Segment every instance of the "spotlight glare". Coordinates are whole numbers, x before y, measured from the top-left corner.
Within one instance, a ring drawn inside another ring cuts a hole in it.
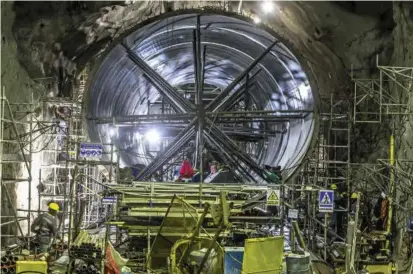
[[[254,23],[256,24],[260,24],[261,22],[260,17],[259,19],[256,15],[253,19]]]
[[[156,142],[160,140],[160,136],[158,132],[154,129],[152,129],[147,132],[146,131],[145,137],[147,141],[152,142],[150,143]]]
[[[267,1],[269,0],[265,1],[264,1],[262,5],[262,9],[265,13],[269,13],[273,11],[274,11],[274,5],[273,1]]]
[[[117,130],[114,128],[109,128],[109,132],[108,130],[109,134],[110,137],[115,137],[117,134]]]

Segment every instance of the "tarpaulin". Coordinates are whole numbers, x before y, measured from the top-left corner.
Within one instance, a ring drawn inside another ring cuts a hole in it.
[[[121,273],[120,269],[127,264],[128,260],[121,257],[121,255],[115,250],[110,242],[108,242],[108,244],[106,248],[106,259],[105,270],[105,274],[119,274]]]

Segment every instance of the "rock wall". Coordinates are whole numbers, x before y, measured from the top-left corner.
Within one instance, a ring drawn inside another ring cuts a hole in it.
[[[16,18],[12,8],[13,2],[1,2],[1,18],[2,22],[1,27],[2,42],[1,53],[1,85],[4,89],[6,98],[11,102],[20,103],[26,103],[30,102],[33,93],[35,100],[40,97],[42,90],[42,86],[32,80],[29,76],[25,68],[21,66],[16,42],[11,27]],[[15,184],[8,184],[1,190],[1,208],[2,216],[13,216],[13,207],[16,208],[28,209],[28,182],[22,182]],[[28,177],[27,171],[22,164],[4,164],[2,177],[11,179],[16,178]],[[16,144],[4,144],[3,154],[17,154],[20,150]],[[11,123],[5,125],[4,139],[15,139],[15,135]],[[31,203],[32,207],[37,209],[37,192],[36,187],[37,183],[36,178],[37,172],[32,183],[32,192],[34,198]],[[9,226],[2,226],[1,235],[16,235],[17,231],[15,226],[11,225]],[[27,222],[20,222],[24,234],[28,232]],[[28,130],[24,127],[20,125],[17,128],[20,135]],[[16,212],[20,217],[27,217],[28,212]],[[4,116],[10,120],[10,114],[6,109]],[[2,222],[8,221],[12,221],[12,218],[2,218]],[[10,193],[11,205],[7,197],[6,192]],[[13,238],[3,238],[5,243]],[[39,161],[38,154],[32,160]]]
[[[396,248],[395,259],[404,259],[407,254],[406,246],[403,245],[403,241],[406,242],[406,235],[404,234],[406,230],[406,219],[412,216],[413,206],[413,201],[412,197],[413,191],[413,165],[411,161],[413,158],[413,116],[411,113],[409,117],[404,117],[401,127],[394,132],[396,139],[396,157],[401,163],[401,171],[397,174],[395,207],[395,225],[397,230],[396,237]],[[394,50],[392,55],[391,64],[395,66],[402,66],[413,67],[413,3],[409,2],[395,2],[393,5],[393,17],[396,25],[393,31],[393,36]],[[410,93],[410,109],[413,110],[413,94]],[[410,82],[404,84],[410,85],[410,92],[413,90],[413,78]],[[410,75],[413,77],[413,70]],[[395,88],[394,94],[398,91]],[[410,187],[410,191],[406,190]],[[402,186],[407,188],[400,188]]]
[[[392,65],[401,67],[405,66],[409,67],[413,67],[413,3],[409,2],[395,2],[393,5],[394,12],[393,17],[396,24],[393,33],[393,37],[394,49],[391,60]],[[411,159],[413,156],[413,119],[412,115],[410,121],[407,121],[401,131],[402,137],[400,141],[400,149],[397,157],[400,159]],[[413,109],[413,98],[410,99],[411,108]],[[413,86],[413,83],[409,84]]]

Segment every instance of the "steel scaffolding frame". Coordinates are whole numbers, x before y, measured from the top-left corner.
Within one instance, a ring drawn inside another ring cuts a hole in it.
[[[385,193],[389,193],[389,197],[393,195],[393,204],[392,206],[398,209],[395,213],[396,222],[402,222],[402,233],[396,239],[393,250],[398,256],[402,251],[402,241],[406,231],[405,224],[405,219],[406,215],[402,212],[411,212],[413,209],[413,203],[408,200],[401,200],[402,196],[409,197],[413,196],[413,186],[412,182],[413,178],[413,160],[409,159],[398,159],[393,162],[389,159],[378,159],[376,163],[368,164],[369,163],[358,164],[354,164],[354,168],[359,174],[360,178],[357,185],[353,190],[359,193],[364,193],[374,191]],[[359,253],[354,254],[355,258],[354,263],[356,268],[366,262],[361,258]],[[356,245],[355,250],[363,250],[363,243],[360,239],[360,235],[356,234],[357,240],[353,243]],[[389,189],[393,187],[388,182],[392,180],[398,181],[394,185],[393,190]],[[360,213],[357,213],[357,217],[359,218]]]
[[[106,215],[108,207],[102,205],[99,194],[104,188],[102,181],[103,172],[102,165],[109,165],[107,178],[109,184],[116,184],[118,177],[118,164],[114,160],[118,151],[114,151],[112,144],[109,154],[110,162],[79,160],[78,150],[81,142],[87,141],[83,133],[82,114],[82,101],[84,89],[87,78],[87,70],[80,74],[80,90],[71,98],[40,98],[43,114],[42,120],[37,120],[32,95],[30,103],[12,103],[7,100],[4,86],[1,93],[0,158],[0,171],[1,187],[0,194],[3,192],[13,210],[13,216],[2,216],[1,226],[16,225],[19,232],[14,235],[1,235],[1,237],[9,237],[22,238],[30,244],[30,228],[32,215],[41,212],[45,202],[52,200],[63,202],[63,217],[59,229],[63,234],[67,231],[64,224],[66,219],[73,220],[68,223],[74,225],[73,217],[80,217],[76,222],[76,227],[86,227],[99,221],[101,215]],[[34,141],[41,136],[44,140],[39,144],[44,147],[40,150],[42,158],[39,169],[38,208],[33,210],[31,202],[33,198],[32,187],[32,178],[37,175],[32,173],[32,154],[38,149],[33,147]],[[28,198],[28,208],[15,208],[6,185],[28,182],[29,187]],[[6,176],[5,167],[16,165],[24,165],[24,170],[28,175],[24,179],[19,176]],[[5,154],[5,145],[15,145],[19,147],[17,153]],[[5,140],[5,129],[8,125],[13,132],[14,138]],[[84,214],[80,216],[74,208],[80,205],[80,199],[84,200],[83,204]],[[64,116],[59,112],[58,107],[66,107],[70,109],[69,117]],[[22,230],[20,221],[27,221],[28,229],[27,233]],[[20,217],[17,212],[23,212],[28,217]],[[13,218],[13,221],[3,221],[5,218]],[[81,195],[74,199],[73,193]]]
[[[354,167],[360,173],[364,172],[365,176],[359,174],[359,181],[357,185],[365,185],[365,188],[374,189],[378,189],[385,194],[389,201],[388,212],[385,235],[390,235],[392,229],[391,226],[394,215],[401,215],[396,217],[407,217],[400,213],[407,209],[400,205],[398,199],[403,195],[407,193],[413,194],[412,184],[411,183],[412,161],[408,159],[398,159],[395,150],[397,146],[396,142],[399,141],[404,133],[401,129],[410,123],[411,128],[413,81],[413,67],[384,66],[379,64],[378,58],[376,58],[376,65],[379,72],[379,79],[364,80],[355,78],[352,72],[352,79],[355,85],[354,105],[353,112],[355,118],[353,123],[374,123],[384,130],[389,129],[389,159],[378,159],[376,163],[372,164],[358,164]],[[395,246],[391,251],[389,241],[390,240],[386,240],[386,248],[389,254],[394,251],[397,255],[401,248],[401,240],[403,237],[403,231],[397,230],[397,234],[398,239]],[[395,207],[399,208],[397,212],[392,209]],[[364,108],[370,108],[367,112]],[[354,263],[358,264],[357,259]]]
[[[87,137],[83,132],[83,126],[82,107],[85,88],[88,75],[88,65],[79,75],[79,86],[74,90],[71,98],[43,98],[42,102],[43,106],[44,120],[51,120],[56,124],[58,129],[51,133],[44,135],[52,139],[47,149],[43,150],[43,160],[39,177],[40,182],[44,183],[49,179],[49,190],[44,193],[39,193],[39,213],[41,204],[53,200],[63,202],[63,215],[60,229],[63,234],[69,233],[69,241],[73,239],[76,232],[97,222],[100,220],[99,215],[106,215],[106,207],[102,205],[99,193],[103,191],[102,183],[104,171],[99,167],[106,164],[99,161],[87,161],[80,159],[78,154],[80,143],[87,141]],[[49,109],[54,109],[55,112],[58,107],[65,107],[70,109],[68,117],[61,117],[51,118]],[[118,172],[114,168],[118,167],[117,163],[109,165],[109,183],[116,183]],[[109,158],[112,164],[115,152],[112,145],[108,144],[111,146]],[[64,223],[69,219],[68,226]],[[81,209],[81,213],[77,212]]]
[[[56,130],[51,133],[45,134],[45,138],[49,138],[47,148],[42,151],[42,163],[39,176],[39,181],[45,186],[45,190],[42,192],[39,191],[39,206],[38,211],[47,206],[47,203],[53,200],[61,203],[63,208],[62,224],[59,225],[59,230],[64,234],[66,228],[64,224],[69,212],[68,203],[68,195],[70,191],[69,185],[70,179],[74,171],[75,166],[67,160],[72,159],[76,159],[77,155],[77,149],[76,142],[84,137],[81,131],[77,133],[76,129],[81,117],[81,108],[79,108],[79,104],[70,98],[42,98],[43,114],[43,119],[51,121],[56,124]],[[59,107],[69,108],[69,114],[64,117],[58,115],[57,111]],[[51,109],[53,113],[50,115]]]
[[[25,235],[21,227],[20,222],[26,220],[28,225],[27,235],[30,235],[31,213],[31,203],[32,197],[31,193],[32,183],[32,161],[34,122],[34,111],[33,94],[31,94],[30,103],[10,103],[6,97],[6,89],[4,85],[1,91],[0,126],[0,178],[1,182],[0,195],[2,198],[3,189],[7,200],[13,212],[13,216],[6,216],[2,215],[1,218],[13,218],[14,220],[5,222],[1,221],[1,227],[8,225],[16,225],[21,237],[24,239]],[[15,206],[11,198],[9,190],[6,185],[10,184],[14,185],[18,183],[28,183],[28,208],[21,211],[27,212],[27,217],[18,217],[18,210]],[[22,169],[27,172],[27,177],[22,177],[7,175],[11,177],[4,177],[5,167],[10,167],[10,165],[16,165],[23,166]],[[5,154],[4,144],[9,146],[18,145],[17,153]],[[15,138],[5,139],[5,132],[7,125],[11,127]],[[13,235],[1,235],[1,237],[15,237],[16,242],[18,238],[18,232]],[[27,238],[27,244],[30,248],[30,238]],[[22,136],[28,138],[28,140],[23,140]],[[24,116],[18,117],[19,113]]]
[[[378,55],[376,61],[376,66],[379,71],[379,79],[363,79],[355,78],[353,69],[351,73],[352,80],[354,83],[354,91],[353,118],[354,123],[382,123],[384,116],[401,115],[409,115],[413,112],[411,110],[413,87],[413,67],[405,67],[387,66],[379,65]]]
[[[338,98],[334,92],[328,97],[324,97],[320,98],[319,115],[319,134],[314,148],[302,170],[297,183],[302,183],[305,190],[298,196],[306,200],[308,210],[303,229],[308,243],[308,247],[313,250],[317,249],[317,241],[322,240],[324,245],[322,254],[325,260],[327,257],[327,244],[328,234],[335,235],[336,238],[345,241],[337,233],[337,226],[333,229],[329,228],[330,214],[324,213],[324,223],[317,218],[318,212],[317,208],[318,200],[318,193],[319,189],[330,189],[331,184],[335,184],[343,192],[349,193],[351,188],[350,184],[351,144],[351,131],[352,127],[351,106],[351,101],[347,98]],[[334,208],[334,212],[348,212],[349,204],[348,199],[346,208]],[[313,233],[321,228],[323,235],[319,237]]]

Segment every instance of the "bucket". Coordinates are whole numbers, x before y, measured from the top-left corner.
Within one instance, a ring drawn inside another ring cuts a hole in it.
[[[289,254],[286,258],[287,274],[309,274],[310,272],[310,254],[306,252],[304,255],[298,254]]]

